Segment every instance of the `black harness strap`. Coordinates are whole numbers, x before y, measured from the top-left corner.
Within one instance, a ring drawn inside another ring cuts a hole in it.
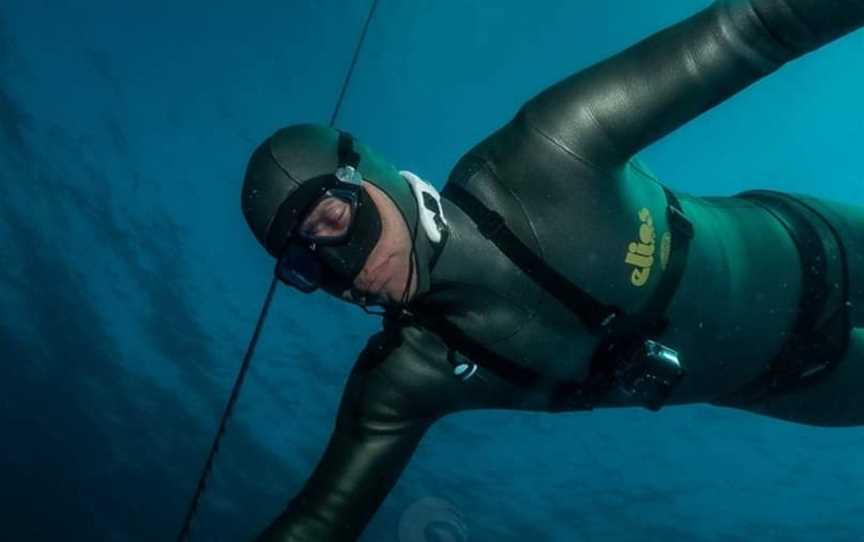
[[[481,201],[459,185],[449,182],[442,192],[442,196],[450,200],[464,211],[475,223],[481,234],[492,242],[528,276],[554,296],[572,312],[580,318],[589,330],[602,333],[606,331],[603,323],[621,312],[618,308],[601,303],[548,265],[507,227],[505,220],[498,212],[485,206]]]
[[[631,347],[648,337],[660,335],[669,322],[665,315],[682,276],[686,265],[689,242],[694,234],[692,225],[684,215],[677,197],[669,190],[663,187],[667,200],[667,218],[671,227],[676,233],[669,256],[668,266],[662,276],[661,281],[641,313],[630,315],[620,308],[603,303],[556,271],[538,256],[507,227],[504,218],[462,187],[450,182],[442,192],[442,196],[461,208],[475,223],[482,234],[491,241],[521,270],[582,320],[590,331],[602,339],[592,359],[589,377],[584,381],[559,381],[550,410],[575,409],[588,410],[611,389],[618,360],[629,352]],[[537,372],[521,366],[493,352],[472,340],[442,317],[416,314],[418,322],[439,333],[451,346],[477,363],[520,385],[530,386],[545,378]]]
[[[795,323],[780,351],[768,364],[767,371],[741,388],[714,400],[715,404],[740,406],[755,403],[768,395],[791,391],[810,384],[829,373],[839,362],[848,345],[851,327],[847,302],[849,298],[848,268],[845,250],[841,238],[829,221],[809,205],[783,193],[764,190],[742,192],[735,196],[753,201],[774,216],[790,234],[800,254],[802,267],[802,289]],[[830,291],[830,284],[827,275],[828,247],[835,251],[840,260],[842,272],[841,307],[819,323],[818,318],[823,314]],[[802,207],[812,212],[827,226],[823,234],[802,213]]]

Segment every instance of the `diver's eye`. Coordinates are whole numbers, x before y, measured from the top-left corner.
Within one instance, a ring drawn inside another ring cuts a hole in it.
[[[308,215],[301,225],[301,232],[303,236],[313,239],[321,239],[336,238],[346,235],[351,222],[351,204],[337,197],[328,197],[319,202],[316,206]]]

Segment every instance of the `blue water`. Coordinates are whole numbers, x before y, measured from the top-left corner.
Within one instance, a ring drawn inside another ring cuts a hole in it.
[[[239,195],[246,159],[257,144],[281,126],[299,122],[328,122],[370,5],[367,1],[140,2],[13,0],[0,4],[0,429],[0,541],[141,541],[174,540],[272,276],[271,262],[250,234],[240,212]],[[651,413],[640,408],[554,415],[492,411],[455,414],[435,425],[363,536],[363,542],[759,541],[864,540],[864,428],[821,429],[705,406],[687,406]],[[337,123],[390,158],[398,167],[419,173],[440,187],[460,154],[510,119],[522,103],[543,88],[703,8],[707,1],[636,2],[381,0]],[[248,541],[277,515],[311,472],[326,442],[343,384],[355,356],[380,321],[320,295],[302,296],[282,288],[278,293],[195,526],[196,541]],[[727,195],[750,188],[775,188],[863,204],[861,153],[864,32],[858,32],[789,65],[640,153],[643,160],[674,189],[700,195]],[[444,525],[436,540],[398,530],[417,518]]]

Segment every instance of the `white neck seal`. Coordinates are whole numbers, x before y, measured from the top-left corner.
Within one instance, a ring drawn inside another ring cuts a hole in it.
[[[398,172],[409,183],[415,196],[418,207],[419,220],[429,240],[436,245],[442,241],[442,233],[447,227],[439,192],[430,184],[412,172],[405,170]]]

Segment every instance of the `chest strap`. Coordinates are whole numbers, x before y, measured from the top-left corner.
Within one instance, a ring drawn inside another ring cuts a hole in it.
[[[583,381],[558,381],[550,410],[588,410],[611,389],[621,362],[630,357],[634,349],[644,348],[646,338],[660,335],[669,323],[665,315],[682,276],[686,265],[689,242],[694,234],[692,223],[685,217],[675,193],[663,187],[667,200],[667,220],[675,233],[667,265],[660,282],[640,314],[629,314],[619,307],[603,303],[559,273],[538,256],[509,229],[503,217],[459,185],[449,182],[441,195],[455,204],[473,220],[481,234],[492,242],[522,271],[578,317],[590,332],[602,340],[592,356],[589,376]],[[545,378],[536,371],[517,364],[489,350],[471,339],[441,316],[417,315],[420,323],[438,332],[451,346],[477,363],[512,381],[529,386]]]

